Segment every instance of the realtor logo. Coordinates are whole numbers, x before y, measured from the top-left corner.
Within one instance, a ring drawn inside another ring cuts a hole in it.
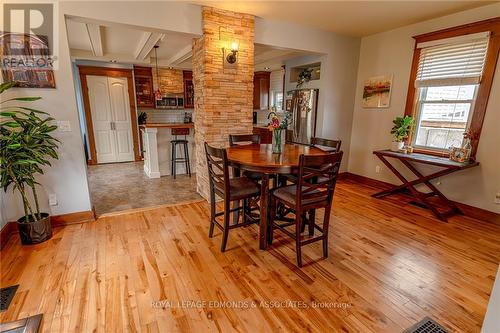
[[[56,47],[54,17],[55,3],[8,3],[3,5],[3,26],[0,35],[0,52],[2,68],[2,74],[4,81],[16,81],[19,87],[55,87],[53,72],[56,62]]]

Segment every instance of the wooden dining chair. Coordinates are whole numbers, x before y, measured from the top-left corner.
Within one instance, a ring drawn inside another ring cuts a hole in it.
[[[217,226],[222,232],[221,252],[225,251],[226,246],[230,229],[245,226],[259,222],[259,219],[254,218],[251,214],[251,209],[249,206],[249,199],[259,197],[260,190],[256,183],[245,177],[229,177],[229,168],[226,149],[211,147],[205,141],[205,149],[207,161],[209,181],[211,215],[210,217],[209,238],[213,237],[214,226]],[[243,210],[243,217],[241,224],[238,218],[230,225],[230,212]],[[224,201],[224,210],[221,212],[216,212],[216,195],[220,196]],[[236,201],[243,201],[243,206],[238,205],[234,208],[230,210],[230,203]],[[223,216],[223,224],[221,224],[215,219],[220,216]]]
[[[328,152],[339,152],[340,150],[342,141],[340,140],[333,140],[315,137],[311,137],[311,145],[316,146],[323,146],[325,147],[332,148],[332,150],[328,150]]]
[[[230,134],[229,137],[229,142],[230,146],[233,146],[244,143],[259,144],[261,143],[261,139],[260,135],[256,134]]]
[[[275,190],[271,196],[270,227],[270,242],[272,242],[274,229],[278,228],[296,241],[296,254],[298,267],[302,267],[302,263],[301,246],[322,240],[323,244],[323,256],[328,258],[328,234],[330,215],[334,191],[343,153],[341,150],[340,152],[322,155],[300,155],[298,179],[296,184],[282,187]],[[277,207],[279,203],[290,209],[295,213],[295,217],[293,221],[282,221],[278,224],[277,213]],[[324,217],[322,227],[316,224],[315,214],[309,214],[309,218],[304,218],[306,212],[310,212],[320,208],[324,208]],[[302,227],[303,223],[307,223],[310,238],[306,239],[302,237],[303,229]],[[314,229],[320,230],[321,235],[314,237]],[[294,232],[287,230],[291,226],[295,226]]]

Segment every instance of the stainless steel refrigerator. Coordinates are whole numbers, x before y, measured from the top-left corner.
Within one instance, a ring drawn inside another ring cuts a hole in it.
[[[311,144],[311,138],[315,136],[316,128],[317,103],[318,99],[319,89],[298,89],[287,92],[292,95],[291,102],[290,118],[286,136],[287,141],[295,143],[307,144]]]

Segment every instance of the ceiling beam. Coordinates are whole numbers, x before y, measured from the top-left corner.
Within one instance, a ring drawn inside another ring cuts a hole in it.
[[[134,53],[135,59],[143,61],[151,51],[156,44],[163,39],[165,35],[161,33],[149,32],[144,32],[140,40]]]
[[[103,54],[103,49],[102,38],[101,29],[100,25],[90,23],[86,23],[86,28],[89,38],[91,45],[93,55],[98,57],[102,57],[104,53]]]
[[[171,57],[164,63],[168,66],[175,66],[180,64],[188,59],[192,56],[192,45],[187,45],[187,46],[180,50]]]

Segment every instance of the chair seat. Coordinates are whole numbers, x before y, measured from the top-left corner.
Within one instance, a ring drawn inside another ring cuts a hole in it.
[[[250,179],[254,181],[260,181],[262,178],[262,173],[255,172],[249,171],[245,171],[244,170],[243,175]]]
[[[172,140],[169,142],[176,144],[187,144],[188,142],[188,140],[180,139],[174,139],[176,140]]]
[[[296,185],[290,185],[288,186],[280,187],[273,192],[273,195],[278,198],[292,205],[296,205],[296,193],[297,189]],[[302,198],[302,205],[307,205],[312,204],[318,202],[324,201],[324,198],[317,198],[314,197],[310,198]],[[318,190],[313,190],[307,194],[316,194],[321,192]]]
[[[246,177],[238,177],[230,179],[230,197],[231,201],[241,199],[247,198],[259,195],[260,189],[253,181]],[[221,192],[225,189],[223,189],[216,185]]]

